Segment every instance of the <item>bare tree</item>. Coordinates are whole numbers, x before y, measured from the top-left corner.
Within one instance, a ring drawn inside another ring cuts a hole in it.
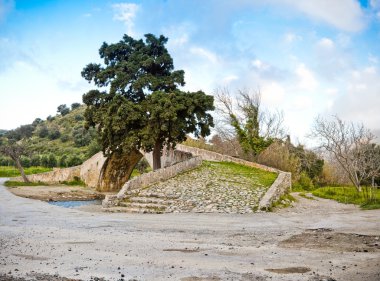
[[[235,100],[231,95],[228,89],[218,89],[215,94],[217,103],[217,109],[222,118],[217,127],[217,131],[220,136],[224,136],[230,140],[238,140],[241,146],[245,152],[250,151],[255,157],[264,149],[272,143],[274,139],[284,139],[286,135],[283,123],[284,120],[282,112],[277,111],[273,113],[261,107],[261,95],[260,91],[238,90]]]
[[[327,120],[320,117],[316,118],[312,130],[311,137],[319,141],[321,148],[332,154],[347,174],[350,180],[354,185],[358,191],[361,191],[361,185],[363,181],[369,177],[368,168],[369,163],[368,152],[366,149],[375,138],[373,134],[361,124],[347,123],[342,120],[339,117],[335,116],[332,120]]]

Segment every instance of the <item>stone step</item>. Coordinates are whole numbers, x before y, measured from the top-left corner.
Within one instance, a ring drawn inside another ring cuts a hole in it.
[[[153,197],[149,197],[136,196],[134,197],[129,198],[130,203],[131,202],[138,203],[152,203],[165,205],[169,205],[173,203],[175,201],[173,200],[168,200],[163,198]]]
[[[138,208],[146,209],[150,209],[165,210],[167,206],[162,204],[152,203],[146,203],[128,202],[120,202],[120,204],[119,205],[123,207]]]
[[[177,199],[181,196],[175,195],[173,193],[173,195],[161,193],[151,192],[141,192],[139,195],[139,197],[151,197],[165,199]]]
[[[157,209],[144,208],[130,207],[126,207],[116,206],[118,207],[103,208],[103,211],[113,213],[136,213],[155,214],[161,214],[165,212],[165,210]]]
[[[136,206],[127,206],[129,207],[124,207],[125,210],[123,211],[130,213],[143,213],[156,214],[160,214],[165,212],[165,209],[147,208]]]

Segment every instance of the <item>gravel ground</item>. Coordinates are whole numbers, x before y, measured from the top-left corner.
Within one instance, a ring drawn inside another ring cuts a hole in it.
[[[57,281],[80,280],[190,280],[271,280],[294,281],[298,280],[317,281],[323,280],[366,281],[380,281],[380,251],[379,247],[380,227],[380,210],[362,211],[351,205],[344,205],[326,199],[311,200],[300,198],[293,208],[282,209],[273,213],[235,214],[197,214],[193,213],[152,215],[134,214],[114,214],[95,212],[88,208],[86,212],[79,209],[67,209],[51,205],[41,201],[17,197],[2,186],[0,181],[0,280],[50,280]]]

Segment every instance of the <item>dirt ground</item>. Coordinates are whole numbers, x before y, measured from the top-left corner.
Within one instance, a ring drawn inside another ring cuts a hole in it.
[[[28,198],[40,200],[45,201],[54,201],[87,200],[100,199],[104,198],[104,194],[99,193],[90,188],[79,186],[75,186],[58,185],[54,186],[31,186],[9,187],[8,189],[10,192],[18,196]]]
[[[380,210],[362,211],[352,205],[345,205],[326,199],[309,200],[301,197],[294,207],[278,210],[272,213],[259,213],[242,215],[230,214],[164,214],[158,215],[101,213],[99,207],[70,209],[50,205],[44,202],[15,196],[2,186],[0,181],[0,280],[18,281],[37,280],[67,281],[72,280],[174,280],[189,281],[212,280],[252,280],[265,281],[270,280],[293,281],[303,280],[310,281],[332,280],[351,281],[380,281]]]

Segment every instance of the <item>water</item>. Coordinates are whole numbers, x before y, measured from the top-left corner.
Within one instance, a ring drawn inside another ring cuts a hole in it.
[[[99,205],[101,204],[101,200],[89,200],[85,201],[51,201],[47,203],[57,206],[68,208],[74,208],[82,206],[91,205]]]

